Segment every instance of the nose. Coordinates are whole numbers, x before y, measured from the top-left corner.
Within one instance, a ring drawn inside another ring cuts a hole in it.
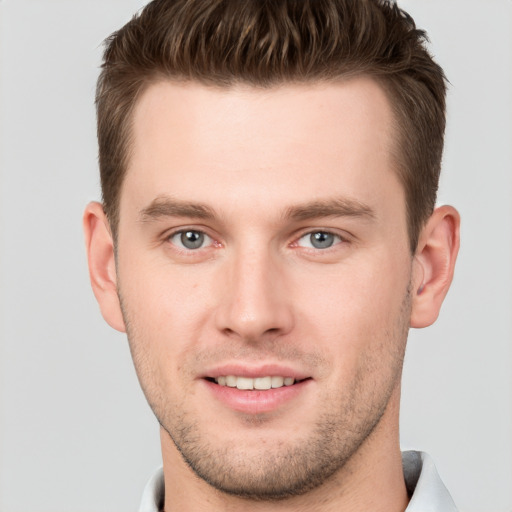
[[[273,255],[270,251],[261,250],[257,251],[246,251],[232,256],[226,263],[219,288],[219,303],[216,313],[217,328],[225,335],[247,342],[259,342],[265,340],[273,340],[288,333],[292,330],[294,322],[292,307],[292,301],[286,281],[286,273],[279,261],[279,256]]]

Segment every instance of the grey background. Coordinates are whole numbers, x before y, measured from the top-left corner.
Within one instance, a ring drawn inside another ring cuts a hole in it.
[[[81,230],[81,214],[87,201],[99,198],[94,120],[93,97],[103,38],[122,25],[144,2],[133,0],[6,0],[0,1],[0,510],[4,512],[136,511],[146,478],[160,462],[158,428],[138,386],[124,337],[104,324],[89,286]],[[438,323],[429,329],[411,332],[405,367],[401,435],[403,448],[420,448],[430,452],[462,512],[510,512],[512,508],[512,212],[512,1],[508,0],[412,0],[400,2],[431,35],[433,52],[451,80],[447,137],[440,201],[456,205],[462,214],[462,244],[457,274]]]

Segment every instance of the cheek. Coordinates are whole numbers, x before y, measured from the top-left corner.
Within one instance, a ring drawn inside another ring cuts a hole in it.
[[[381,259],[376,262],[370,261],[365,261],[352,264],[334,266],[321,273],[310,272],[296,281],[295,286],[303,298],[306,309],[333,317],[341,315],[356,318],[360,316],[375,320],[375,315],[386,318],[388,312],[396,308],[400,304],[408,285],[410,277],[410,263],[406,264],[390,260]]]
[[[149,367],[162,373],[161,377],[166,381],[177,373],[171,369],[178,369],[194,346],[194,342],[200,335],[199,331],[206,323],[208,300],[204,278],[174,266],[148,263],[142,264],[139,260],[136,265],[119,266],[119,285],[124,315],[127,321],[128,333],[133,352],[138,352],[140,360],[145,359]]]
[[[207,287],[204,272],[199,272],[191,267],[174,265],[160,258],[134,259],[121,267],[119,272],[123,295],[132,310],[136,309],[137,316],[146,319],[147,325],[156,328],[179,328],[181,324],[193,321],[204,308],[204,303],[208,300],[206,292]]]
[[[349,364],[365,349],[381,343],[382,338],[404,337],[396,331],[407,320],[404,316],[404,301],[406,297],[410,276],[410,261],[406,258],[402,261],[397,261],[396,254],[394,258],[368,259],[362,262],[333,267],[325,272],[323,276],[314,275],[296,282],[294,294],[298,311],[297,317],[303,329],[310,332],[309,336],[326,346],[327,351],[341,354],[342,364]]]

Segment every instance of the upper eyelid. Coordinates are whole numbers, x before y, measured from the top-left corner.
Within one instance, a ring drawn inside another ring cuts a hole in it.
[[[299,240],[305,236],[310,235],[316,233],[325,233],[333,235],[338,237],[344,241],[349,241],[353,236],[349,232],[345,231],[340,232],[340,230],[333,228],[313,228],[315,229],[308,228],[303,229],[305,230],[301,230],[294,236],[295,240]]]
[[[179,234],[185,233],[190,231],[200,233],[204,235],[213,241],[215,237],[207,231],[209,230],[199,228],[186,226],[187,227],[182,227],[170,229],[165,231],[162,235],[163,240],[168,240],[175,236]]]
[[[323,233],[332,235],[337,236],[343,239],[343,235],[334,230],[328,229],[313,229],[315,230],[310,230],[306,231],[299,236],[299,238],[301,238],[307,235],[310,235],[318,233]]]
[[[308,234],[319,233],[328,233],[330,234],[342,236],[336,228],[307,228],[300,230],[299,233],[303,233],[299,236],[303,236]]]
[[[193,225],[186,225],[184,226],[176,227],[167,229],[162,232],[162,238],[167,239],[179,233],[183,233],[189,231],[193,231],[201,233],[211,238],[215,238],[207,228],[202,226],[198,227]]]
[[[338,233],[332,231],[326,230],[315,230],[311,231],[308,231],[297,237],[293,243],[294,244],[298,244],[299,241],[308,236],[310,236],[316,233],[323,233],[331,235],[338,238],[340,240],[335,242],[332,246],[322,249],[323,251],[327,250],[340,243],[348,241],[347,237],[344,237]]]

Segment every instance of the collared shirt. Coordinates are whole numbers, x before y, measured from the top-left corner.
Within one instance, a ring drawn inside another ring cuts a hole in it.
[[[404,476],[408,493],[411,498],[408,506],[405,512],[457,512],[457,509],[449,493],[439,477],[433,461],[429,455],[423,452],[413,451],[402,452],[402,457]],[[158,512],[163,509],[164,501],[164,479],[162,467],[156,471],[148,482],[144,490],[139,512]]]
[[[457,508],[454,503],[448,491],[441,480],[431,457],[424,452],[414,451],[402,452],[402,461],[405,480],[410,499],[406,512],[457,512]]]

